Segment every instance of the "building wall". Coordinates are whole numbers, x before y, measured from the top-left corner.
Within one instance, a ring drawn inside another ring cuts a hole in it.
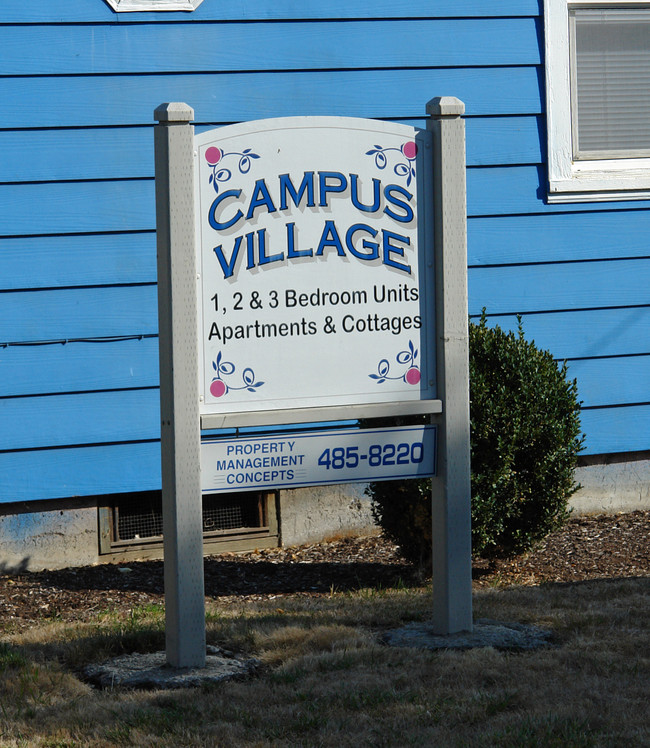
[[[569,363],[569,374],[578,378],[588,455],[636,452],[647,449],[650,430],[650,327],[648,233],[650,226],[650,201],[546,205],[546,185],[542,8],[537,0],[442,0],[433,4],[412,0],[250,1],[207,0],[193,13],[114,13],[103,0],[32,0],[28,3],[4,3],[0,11],[0,151],[0,503],[151,490],[160,487],[152,111],[164,101],[185,101],[195,109],[198,130],[248,119],[295,115],[342,115],[388,119],[423,127],[425,102],[437,95],[455,95],[465,102],[467,114],[469,311],[475,319],[485,307],[490,321],[511,329],[520,312],[527,336]]]
[[[18,573],[28,570],[52,569],[109,562],[128,563],[138,559],[163,558],[162,547],[153,545],[144,550],[123,551],[105,555],[99,555],[97,499],[35,501],[27,507],[24,503],[0,505],[0,573]],[[278,502],[282,546],[302,545],[347,536],[376,534],[380,531],[373,518],[370,498],[364,494],[365,484],[341,484],[343,485],[281,491]],[[574,515],[625,512],[648,508],[650,504],[650,460],[647,452],[642,458],[629,455],[581,466],[575,475],[583,487],[569,502]],[[219,553],[224,550],[224,544],[205,544],[205,554]],[[251,550],[251,544],[244,545],[228,545],[229,550]]]

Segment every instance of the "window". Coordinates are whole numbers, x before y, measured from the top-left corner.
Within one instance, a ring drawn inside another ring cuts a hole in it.
[[[106,0],[111,7],[117,12],[133,12],[156,11],[192,11],[201,4],[202,0]]]
[[[650,199],[650,39],[650,3],[610,0],[546,0],[546,87],[549,163],[549,202],[566,202]]]

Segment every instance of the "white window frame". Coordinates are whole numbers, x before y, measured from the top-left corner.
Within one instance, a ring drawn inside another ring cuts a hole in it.
[[[546,111],[547,115],[549,185],[548,201],[552,203],[581,202],[597,202],[617,200],[637,200],[650,198],[650,158],[573,160],[570,57],[569,9],[607,7],[618,8],[650,7],[650,0],[545,0]]]
[[[106,0],[107,2],[115,12],[135,12],[158,11],[194,11],[204,0]]]

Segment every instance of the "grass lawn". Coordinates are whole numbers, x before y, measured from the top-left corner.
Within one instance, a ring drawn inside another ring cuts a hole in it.
[[[491,648],[434,652],[386,647],[378,643],[378,635],[386,629],[427,618],[431,603],[430,588],[367,589],[310,596],[296,594],[261,600],[242,598],[207,603],[207,643],[260,658],[264,664],[256,677],[188,690],[156,691],[96,691],[78,677],[81,666],[125,652],[164,650],[164,613],[159,604],[123,612],[104,610],[90,623],[43,622],[24,630],[3,629],[0,647],[0,746],[64,748],[102,746],[553,746],[650,746],[648,699],[650,688],[648,623],[650,578],[629,578],[533,586],[495,587],[474,592],[474,617],[533,624],[553,630],[554,645],[529,652],[502,652]]]

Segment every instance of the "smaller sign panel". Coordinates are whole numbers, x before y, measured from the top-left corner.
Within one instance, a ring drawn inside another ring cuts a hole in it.
[[[221,439],[208,439],[202,442],[201,451],[202,492],[207,493],[289,488],[336,483],[374,481],[431,476],[435,474],[436,427],[427,425],[391,429],[345,430],[288,433],[225,440]]]

